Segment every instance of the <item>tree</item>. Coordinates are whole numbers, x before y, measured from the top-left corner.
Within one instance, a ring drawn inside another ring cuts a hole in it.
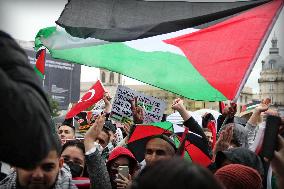
[[[56,117],[59,116],[59,106],[58,102],[53,99],[50,95],[48,95],[49,105],[50,103],[51,113],[52,117]]]

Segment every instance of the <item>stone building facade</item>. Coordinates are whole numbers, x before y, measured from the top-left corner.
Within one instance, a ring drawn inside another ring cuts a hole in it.
[[[260,99],[269,98],[272,100],[272,108],[278,109],[279,112],[284,113],[284,60],[279,54],[279,49],[277,46],[277,39],[275,35],[274,36],[271,41],[272,45],[270,49],[269,50],[269,54],[262,62],[262,70],[260,74],[261,77],[260,77],[258,81],[260,90],[259,92],[260,96]]]

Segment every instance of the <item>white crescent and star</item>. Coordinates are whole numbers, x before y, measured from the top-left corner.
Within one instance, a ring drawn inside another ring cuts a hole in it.
[[[95,89],[92,89],[88,90],[88,91],[84,96],[88,93],[89,93],[90,91],[91,95],[88,99],[84,100],[82,99],[83,97],[78,101],[78,103],[83,102],[85,102],[91,100],[94,96],[96,92]]]

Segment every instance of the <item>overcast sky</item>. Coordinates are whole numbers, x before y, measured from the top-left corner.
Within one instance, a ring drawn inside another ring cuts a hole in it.
[[[42,28],[55,25],[55,21],[59,18],[61,11],[63,10],[67,0],[4,0],[0,0],[0,29],[5,31],[17,39],[30,41],[34,40],[36,33]],[[251,87],[254,89],[254,93],[258,91],[258,85],[257,81],[261,68],[261,62],[268,54],[268,50],[271,45],[271,38],[275,31],[275,33],[279,40],[278,45],[280,49],[280,55],[284,58],[284,12],[283,9],[272,32],[267,42],[264,47],[262,52],[248,80],[246,85]],[[93,81],[97,80],[99,72],[98,69],[82,66],[81,81]],[[126,84],[134,84],[139,83],[134,80],[126,79]]]

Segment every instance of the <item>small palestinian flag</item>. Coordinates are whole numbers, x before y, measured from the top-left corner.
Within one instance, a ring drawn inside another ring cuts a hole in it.
[[[262,101],[254,101],[252,102],[242,106],[241,112],[250,111],[256,108],[261,102]]]
[[[36,64],[34,68],[35,72],[43,79],[44,79],[45,69],[45,62],[46,54],[46,50],[45,48],[41,48],[41,49],[37,51],[36,58],[37,59]]]

